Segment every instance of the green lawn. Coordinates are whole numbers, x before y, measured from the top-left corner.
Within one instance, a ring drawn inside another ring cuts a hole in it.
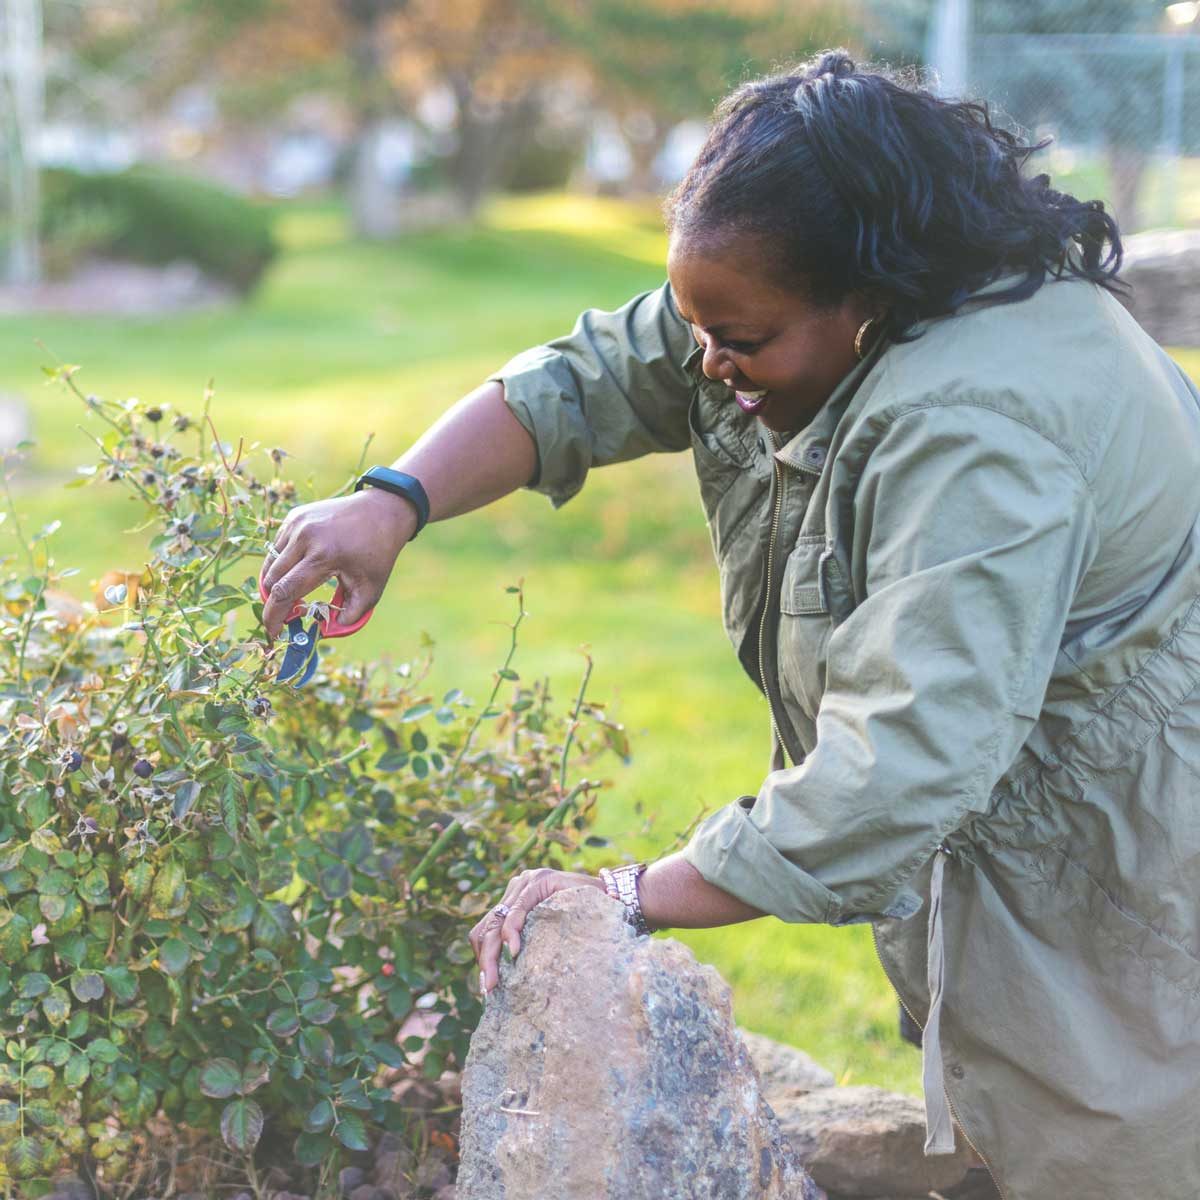
[[[41,365],[53,359],[81,364],[80,386],[112,398],[138,396],[195,412],[208,379],[215,385],[214,415],[223,438],[287,447],[318,493],[339,485],[352,470],[366,434],[376,433],[373,461],[389,461],[442,409],[516,351],[566,330],[583,306],[613,306],[661,280],[664,244],[655,210],[556,195],[499,202],[478,226],[379,246],[354,245],[336,208],[282,208],[277,224],[286,249],[257,294],[237,310],[143,321],[34,317],[0,323],[0,392],[26,394],[33,408],[37,450],[17,481],[19,508],[32,525],[63,519],[54,543],[59,564],[81,567],[83,580],[141,561],[132,505],[100,488],[62,491],[76,463],[91,461],[81,406],[60,390],[41,385]],[[647,460],[597,473],[582,497],[557,514],[542,498],[523,494],[427,533],[403,556],[376,619],[349,647],[357,654],[414,655],[422,630],[437,642],[434,684],[480,696],[501,658],[506,635],[494,622],[511,619],[506,584],[524,577],[532,619],[524,626],[519,668],[551,677],[564,701],[577,682],[585,642],[596,660],[591,695],[612,701],[634,737],[634,763],[613,765],[598,829],[640,857],[658,855],[697,817],[758,786],[765,767],[768,721],[764,703],[738,666],[720,628],[717,583],[688,455]],[[795,927],[770,919],[731,929],[679,935],[732,983],[737,1018],[749,1027],[803,1046],[843,1079],[919,1092],[918,1051],[898,1041],[895,1002],[877,964],[868,928]]]

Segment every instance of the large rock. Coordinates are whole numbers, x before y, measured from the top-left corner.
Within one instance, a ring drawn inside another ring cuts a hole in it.
[[[1200,229],[1149,232],[1124,238],[1125,257],[1121,276],[1130,286],[1132,292],[1125,302],[1143,327],[1161,344],[1171,346],[1200,346]]]
[[[976,1157],[960,1134],[955,1155],[924,1156],[925,1137],[924,1107],[921,1100],[869,1086],[822,1088],[807,1094],[772,1102],[782,1130],[815,1181],[831,1193],[851,1197],[926,1197],[930,1191],[947,1191],[963,1182]]]
[[[740,1028],[739,1034],[744,1042],[760,1078],[762,1091],[768,1102],[773,1105],[776,1099],[807,1093],[819,1088],[832,1087],[836,1082],[834,1075],[798,1048]]]
[[[530,914],[519,959],[502,967],[502,984],[493,992],[473,1038],[463,1077],[463,1114],[457,1200],[824,1200],[798,1164],[760,1092],[754,1069],[733,1024],[729,989],[714,969],[697,964],[689,948],[671,940],[637,939],[624,921],[620,907],[597,890],[584,888],[558,893]]]

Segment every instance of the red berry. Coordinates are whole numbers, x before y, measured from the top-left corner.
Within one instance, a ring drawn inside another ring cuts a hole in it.
[[[395,966],[390,962],[385,962],[382,966],[381,971],[384,976],[392,976],[395,972]]]

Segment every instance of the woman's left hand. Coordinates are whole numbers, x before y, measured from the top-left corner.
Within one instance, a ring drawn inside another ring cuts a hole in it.
[[[572,888],[593,887],[605,892],[602,880],[586,874],[560,871],[548,868],[525,870],[510,881],[498,905],[493,905],[472,930],[469,937],[480,971],[481,990],[485,996],[499,983],[499,962],[502,945],[507,945],[514,959],[521,947],[521,933],[528,913],[537,905],[556,892]],[[501,906],[507,906],[507,913],[496,911]]]

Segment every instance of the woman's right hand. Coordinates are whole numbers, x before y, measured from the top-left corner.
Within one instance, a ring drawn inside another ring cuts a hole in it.
[[[417,513],[408,500],[377,488],[368,487],[349,496],[313,502],[291,510],[274,541],[276,554],[266,565],[262,577],[270,595],[263,608],[263,624],[271,641],[275,639],[294,604],[331,577],[336,577],[344,588],[345,604],[337,619],[343,624],[352,624],[378,602],[398,555],[416,531]]]

